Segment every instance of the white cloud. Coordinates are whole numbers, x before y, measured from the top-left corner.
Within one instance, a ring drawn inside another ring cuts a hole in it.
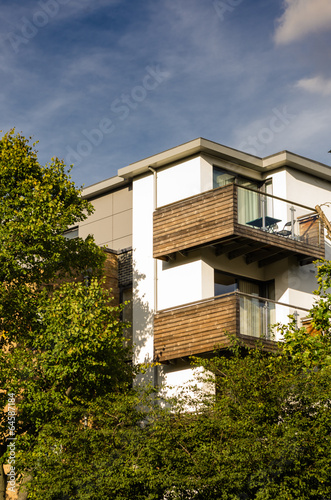
[[[324,96],[331,95],[331,79],[326,79],[321,76],[317,76],[310,78],[305,78],[298,81],[295,86],[299,88],[303,89],[309,92],[324,95]]]
[[[278,26],[277,26],[275,34],[275,40],[277,44],[287,44],[301,39],[307,35],[313,33],[317,33],[331,28],[331,4],[330,0],[285,0],[285,12],[277,21]]]

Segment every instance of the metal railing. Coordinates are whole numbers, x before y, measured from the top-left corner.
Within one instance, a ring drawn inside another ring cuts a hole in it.
[[[320,227],[320,222],[317,211],[310,207],[289,201],[254,189],[236,185],[238,196],[238,223],[257,229],[274,234],[278,236],[302,242],[316,246],[321,246],[322,242]]]
[[[279,323],[285,324],[289,322],[289,315],[293,316],[298,327],[302,326],[302,321],[308,317],[309,310],[301,307],[279,302],[261,297],[236,291],[239,298],[239,322],[241,334],[273,340],[277,340],[277,329],[275,325]]]

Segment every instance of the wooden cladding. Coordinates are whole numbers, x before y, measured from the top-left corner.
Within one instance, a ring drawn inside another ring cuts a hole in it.
[[[154,214],[154,258],[161,258],[177,251],[182,251],[216,241],[234,233],[234,222],[237,218],[236,207],[237,206],[235,186],[231,184],[227,186],[206,192],[166,206],[157,209]]]
[[[298,222],[300,231],[300,235],[307,244],[314,245],[318,246],[320,241],[324,238],[324,233],[322,224],[320,224],[318,214],[312,214],[302,217],[298,217]]]
[[[212,352],[215,346],[226,347],[229,345],[229,340],[225,332],[232,334],[236,334],[239,330],[239,303],[237,295],[231,294],[184,306],[169,310],[162,311],[156,314],[154,320],[154,348],[155,358],[161,362],[177,358],[209,352]]]
[[[298,238],[286,237],[274,231],[266,231],[246,225],[238,223],[238,186],[230,184],[156,209],[153,216],[154,220],[153,251],[153,258],[166,259],[179,252],[185,253],[187,251],[214,244],[217,254],[227,253],[229,258],[235,258],[232,251],[241,249],[238,255],[245,255],[247,265],[257,260],[260,267],[280,259],[294,255],[303,263],[308,263],[316,259],[324,258],[325,252],[320,222],[316,214],[310,214],[298,218],[300,233]]]
[[[311,318],[307,318],[302,321],[302,326],[304,326],[305,327],[308,334],[314,336],[320,334],[321,332],[317,330],[312,326],[311,322]]]

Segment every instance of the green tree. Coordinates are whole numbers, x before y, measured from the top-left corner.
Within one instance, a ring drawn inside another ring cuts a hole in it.
[[[44,166],[39,164],[34,146],[29,144],[29,140],[12,130],[3,136],[0,143],[0,316],[2,324],[1,333],[2,339],[14,340],[24,335],[32,326],[36,309],[35,305],[41,286],[50,285],[64,276],[76,275],[90,269],[95,273],[100,271],[104,258],[103,253],[95,244],[92,237],[84,239],[79,238],[68,240],[62,235],[67,229],[85,219],[93,210],[91,204],[81,198],[81,192],[71,179],[63,162],[57,158],[53,158],[51,162]]]
[[[50,422],[39,435],[34,455],[24,454],[43,471],[36,479],[35,499],[56,500],[60,499],[95,500],[100,498],[121,500],[132,498],[139,500],[153,499],[192,500],[240,499],[323,500],[330,498],[331,488],[331,442],[330,373],[329,369],[309,370],[303,365],[299,375],[298,362],[282,352],[267,355],[259,348],[247,350],[234,343],[228,356],[218,355],[210,360],[195,360],[205,366],[217,389],[217,397],[209,397],[197,388],[194,400],[190,396],[172,402],[172,407],[163,407],[160,394],[154,393],[154,399],[143,393],[112,394],[95,400],[78,411],[76,422],[70,413],[70,426]],[[83,428],[83,412],[89,415],[90,426]]]
[[[15,394],[18,411],[15,432],[17,436],[15,457],[17,470],[31,478],[28,486],[29,498],[38,499],[64,498],[65,492],[71,495],[67,498],[76,498],[77,490],[81,479],[95,457],[90,451],[97,441],[101,444],[96,458],[102,461],[103,453],[102,440],[113,431],[114,425],[105,428],[100,424],[110,400],[123,397],[131,383],[133,374],[129,360],[129,349],[123,347],[123,330],[126,325],[119,318],[121,307],[111,305],[111,294],[94,278],[87,288],[84,283],[65,283],[49,297],[45,294],[44,303],[39,305],[38,314],[41,326],[36,337],[33,332],[18,344],[10,356],[3,352],[0,360],[1,374],[7,394]],[[79,496],[85,482],[79,490]]]
[[[82,281],[87,273],[90,278],[101,277],[105,254],[94,242],[93,237],[66,239],[63,234],[68,228],[76,225],[94,211],[92,205],[81,197],[81,191],[75,186],[63,162],[56,157],[43,167],[38,161],[35,145],[12,129],[0,139],[0,376],[1,383],[0,400],[0,420],[1,432],[0,451],[1,463],[8,459],[9,427],[15,427],[16,455],[19,460],[20,450],[26,450],[27,443],[33,450],[43,426],[56,419],[61,420],[73,405],[100,396],[102,391],[115,390],[131,376],[126,360],[127,354],[122,344],[122,326],[118,318],[120,309],[109,306],[110,297],[94,280],[89,288],[82,283],[64,285],[57,291],[60,281]],[[10,394],[14,394],[19,407],[14,426],[5,407]],[[0,484],[0,498],[4,498],[4,476],[1,465]],[[20,473],[26,472],[23,460]]]

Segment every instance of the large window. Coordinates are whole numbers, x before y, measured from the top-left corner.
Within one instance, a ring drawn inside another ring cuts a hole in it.
[[[233,292],[233,291],[237,290],[238,286],[238,280],[234,276],[215,270],[214,275],[214,292],[215,296],[222,295]]]
[[[214,270],[214,292],[215,296],[227,294],[237,290],[242,293],[264,298],[274,300],[275,296],[274,281],[263,282],[239,277],[232,274],[217,270]]]
[[[247,187],[253,189],[259,190],[264,183],[262,182],[246,178],[229,171],[224,170],[218,167],[213,166],[213,188],[222,187],[235,182],[243,187]]]

